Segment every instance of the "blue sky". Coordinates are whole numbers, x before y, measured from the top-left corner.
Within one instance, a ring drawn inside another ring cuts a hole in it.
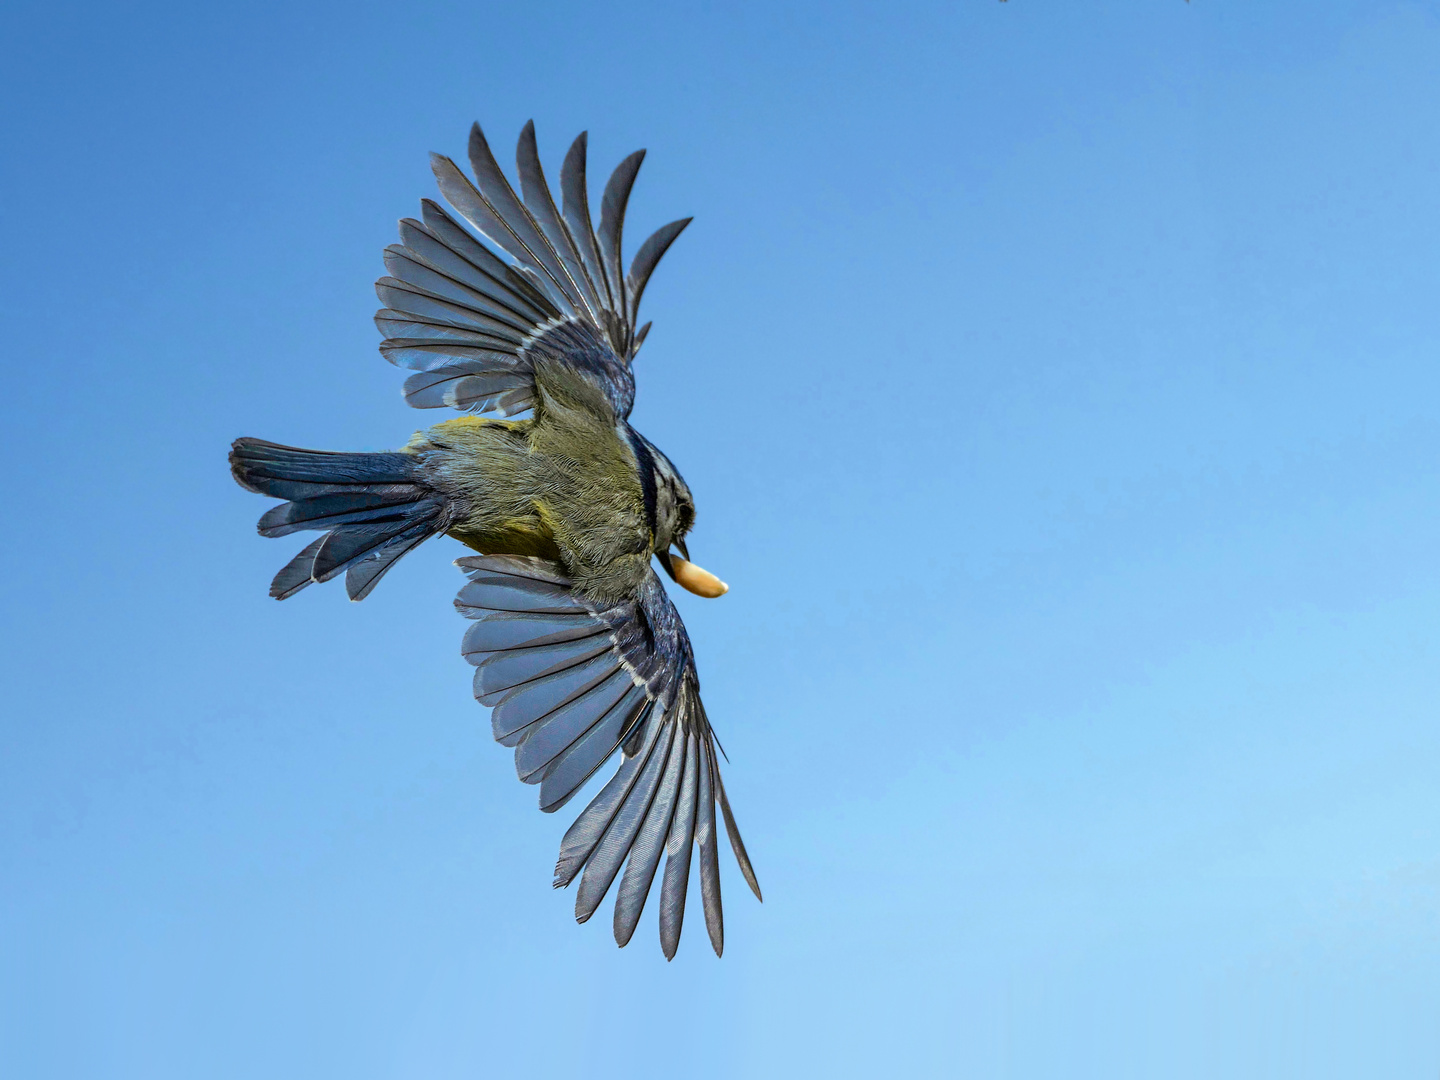
[[[0,198],[7,311],[0,659],[0,1073],[25,1078],[282,1078],[962,1076],[985,1079],[1434,1077],[1440,1068],[1440,373],[1440,9],[1433,1],[965,3],[13,5],[2,15]],[[603,918],[578,928],[549,874],[567,818],[540,815],[469,692],[448,539],[410,555],[362,605],[332,584],[276,605],[265,587],[298,543],[259,540],[252,526],[267,503],[232,484],[223,458],[238,434],[331,449],[389,449],[440,416],[406,410],[370,320],[382,248],[432,188],[426,152],[461,154],[473,118],[503,150],[532,116],[552,173],[574,133],[591,130],[592,175],[646,145],[630,235],[696,214],[651,284],[635,421],[683,470],[700,503],[691,552],[733,585],[723,601],[681,597],[740,821],[767,895],[756,905],[724,853],[728,953],[717,962],[692,919],[673,965],[659,953],[652,910],[622,952]]]

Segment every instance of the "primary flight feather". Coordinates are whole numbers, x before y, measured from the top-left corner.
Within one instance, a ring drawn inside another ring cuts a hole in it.
[[[475,669],[474,694],[491,711],[494,738],[513,749],[520,780],[539,786],[541,810],[557,811],[619,750],[620,767],[565,833],[555,872],[556,888],[580,878],[575,917],[588,921],[619,875],[613,933],[623,947],[635,930],[663,855],[659,921],[663,953],[673,958],[681,932],[692,852],[698,846],[702,905],[711,944],[721,954],[723,931],[715,809],[717,802],[741,873],[758,898],[761,893],[725,794],[688,635],[652,564],[652,557],[677,584],[701,596],[719,597],[727,586],[689,560],[685,540],[695,518],[691,491],[670,460],[627,422],[636,394],[631,364],[650,326],[636,327],[640,299],[657,262],[691,219],[666,224],[642,244],[625,274],[621,258],[624,212],[644,151],[626,157],[605,187],[597,229],[587,199],[585,133],[574,141],[561,168],[559,206],[543,174],[532,122],[523,129],[517,150],[518,196],[499,166],[478,123],[470,133],[472,180],[449,158],[432,155],[432,171],[455,216],[425,199],[420,220],[404,219],[377,286],[382,355],[407,371],[405,400],[417,408],[451,407],[467,414],[418,433],[397,453],[333,453],[240,438],[229,455],[233,474],[244,488],[285,500],[262,515],[258,531],[269,538],[307,529],[323,532],[276,575],[270,591],[278,600],[344,573],[350,598],[362,600],[401,556],[433,536],[446,533],[482,554],[457,560],[470,578],[454,603],[471,624],[461,650]]]

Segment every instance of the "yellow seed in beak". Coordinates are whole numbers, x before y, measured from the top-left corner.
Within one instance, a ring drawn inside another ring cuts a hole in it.
[[[689,591],[702,597],[715,598],[728,592],[728,586],[712,573],[676,555],[670,555],[670,561],[676,582]]]

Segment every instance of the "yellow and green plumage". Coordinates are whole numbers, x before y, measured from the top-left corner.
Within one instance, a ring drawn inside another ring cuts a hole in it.
[[[447,532],[480,553],[539,556],[563,564],[574,585],[590,594],[612,598],[632,593],[649,567],[654,548],[635,451],[621,435],[609,404],[590,384],[559,364],[537,366],[535,418],[513,421],[465,417],[444,422],[413,438],[408,449],[418,453],[438,453],[436,473],[468,500],[468,511]]]

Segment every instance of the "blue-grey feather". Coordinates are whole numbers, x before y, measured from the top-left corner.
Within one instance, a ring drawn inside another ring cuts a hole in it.
[[[586,173],[587,133],[582,132],[574,141],[568,151],[561,170],[561,180],[563,215],[571,235],[575,240],[586,269],[601,298],[602,307],[612,310],[616,307],[609,285],[594,233],[588,198]]]
[[[234,443],[230,457],[232,470],[240,484],[270,495],[269,483],[358,484],[412,482],[417,478],[418,459],[411,453],[346,453],[306,450],[244,437]]]
[[[613,919],[613,929],[616,942],[623,947],[630,940],[642,912],[669,833],[676,805],[676,798],[684,771],[688,748],[684,734],[676,734],[676,745],[672,748],[663,778],[645,814],[643,823],[630,842],[628,860],[616,897]]]
[[[434,500],[432,506],[398,521],[388,521],[374,524],[356,523],[341,525],[330,531],[316,554],[312,574],[317,582],[327,581],[363,558],[390,544],[420,536],[431,536],[437,531],[436,522],[443,506],[438,500]]]
[[[518,261],[523,262],[529,260],[529,253],[487,198],[450,158],[437,154],[431,154],[431,166],[441,192],[454,210],[487,239]],[[555,295],[552,289],[541,284],[540,290],[548,303],[565,311],[568,307],[562,296]]]
[[[633,685],[628,693],[587,733],[575,742],[545,770],[540,793],[540,809],[549,814],[564,806],[614,752],[633,726],[638,726],[648,701],[640,687]]]
[[[523,388],[507,392],[495,399],[493,407],[503,416],[512,416],[533,407],[534,400],[532,391],[527,388]]]
[[[507,388],[514,380],[501,381],[492,376],[472,376],[456,382],[447,396],[447,403],[462,410],[481,412],[496,410],[507,416],[531,407],[533,403],[533,391],[528,380],[520,386]]]
[[[471,401],[498,396],[519,389],[529,392],[530,378],[527,373],[510,370],[488,371],[486,361],[461,361],[449,366],[429,371],[416,372],[405,380],[403,390],[407,403],[416,407],[427,408],[453,405],[456,399],[462,396]]]
[[[574,821],[563,837],[554,875],[554,887],[567,887],[587,863],[642,775],[647,764],[654,755],[661,736],[670,730],[661,711],[656,709],[653,703],[647,703],[645,714],[635,725],[636,744],[634,753],[625,756],[619,769]]]
[[[524,336],[496,319],[468,306],[432,295],[395,277],[382,277],[376,281],[376,296],[388,307],[416,316],[486,333],[491,340],[518,348]]]
[[[405,312],[387,308],[378,310],[374,317],[377,328],[388,340],[380,348],[397,347],[394,343],[405,341],[428,342],[448,342],[485,347],[494,339],[480,331],[433,321]]]
[[[476,373],[505,372],[522,373],[528,381],[532,377],[527,367],[522,365],[514,351],[506,351],[505,344],[495,339],[484,339],[477,335],[470,341],[439,341],[411,338],[392,338],[383,343],[380,351],[388,361],[398,367],[418,372],[441,370],[465,365]]]
[[[677,726],[672,722],[666,724],[654,753],[616,813],[586,864],[577,893],[575,912],[577,921],[584,923],[590,918],[601,902],[630,851],[636,835],[643,825],[674,751]]]
[[[477,187],[510,233],[523,248],[524,254],[514,252],[518,261],[547,279],[547,292],[551,285],[563,299],[562,308],[572,315],[579,315],[584,309],[578,288],[570,279],[555,249],[544,235],[535,219],[518,198],[495,158],[478,123],[473,123],[470,133],[468,152]]]
[[[554,583],[515,578],[514,576],[481,572],[476,574],[457,596],[456,607],[465,613],[476,612],[469,617],[482,617],[485,611],[535,612],[540,613],[565,614],[584,612],[585,608],[569,589]]]
[[[570,582],[557,564],[548,560],[532,556],[510,555],[485,555],[481,556],[469,556],[456,560],[456,565],[473,577],[478,572],[483,575],[506,575],[523,579],[562,585],[569,588]]]
[[[618,165],[607,182],[602,198],[598,242],[616,313],[623,318],[628,309],[621,258],[623,223],[629,196],[637,174],[646,152],[642,149],[631,154]]]
[[[407,553],[430,537],[430,532],[416,532],[413,536],[403,537],[377,550],[365,559],[347,568],[345,582],[348,598],[357,602],[366,598],[387,572]]]
[[[665,847],[666,863],[662,883],[659,913],[659,926],[662,949],[668,959],[674,958],[681,934],[695,831],[698,778],[700,767],[700,740],[692,730],[686,737],[686,766]]]
[[[636,331],[630,350],[632,357],[640,349],[648,335],[653,324],[652,322],[647,322]]]
[[[275,576],[270,587],[269,595],[276,599],[283,600],[293,595],[313,582],[314,557],[326,540],[326,536],[322,535],[308,545],[285,565]]]
[[[483,698],[477,696],[481,703],[496,710],[492,715],[502,718],[495,721],[496,736],[507,735],[548,714],[562,704],[603,680],[620,667],[618,658],[609,650],[602,650],[566,665],[516,684],[496,689],[484,689],[487,683],[480,673],[489,670],[485,664],[478,666],[476,687],[483,690]],[[592,638],[576,639],[588,645],[603,639],[603,634]],[[536,650],[524,649],[511,651],[529,653]],[[506,705],[503,710],[496,707]]]
[[[427,484],[420,455],[405,453],[331,453],[284,446],[255,439],[240,439],[233,444],[230,460],[233,475],[245,487],[291,501],[272,508],[259,521],[262,535],[279,536],[303,529],[330,530],[288,563],[272,582],[271,595],[284,600],[312,580],[323,581],[347,570],[347,590],[353,599],[362,599],[399,556],[430,536],[446,530],[460,506]],[[356,570],[366,560],[372,565]]]
[[[385,249],[384,260],[387,269],[393,277],[429,294],[454,302],[486,316],[521,340],[529,333],[529,327],[509,309],[463,281],[451,277],[427,265],[406,248],[398,245],[391,245]]]
[[[508,273],[500,280],[475,266],[434,235],[428,227],[412,219],[401,219],[400,232],[403,248],[411,257],[460,282],[487,298],[498,316],[507,318],[520,325],[531,325],[546,318],[533,304],[522,299],[506,281]]]
[[[562,670],[611,650],[612,646],[607,635],[598,634],[594,637],[577,639],[548,646],[516,650],[469,657],[472,663],[480,659],[474,681],[475,697],[483,704],[510,690],[533,680]]]
[[[747,883],[758,900],[763,900],[756,876],[741,837],[726,795],[718,764],[713,773],[714,786],[717,792],[728,837],[738,864]]]
[[[429,199],[422,199],[422,215],[425,225],[435,237],[485,275],[494,285],[487,284],[486,291],[498,289],[507,293],[504,297],[518,311],[525,311],[533,323],[538,323],[561,315],[560,311],[543,291],[516,273],[515,268],[484,246],[438,204]],[[501,299],[502,292],[494,292]]]
[[[638,310],[646,285],[657,264],[674,241],[693,219],[688,217],[667,224],[656,231],[643,243],[632,262],[627,281],[628,323],[633,326],[638,316]],[[638,348],[641,337],[638,333],[633,348]]]
[[[383,508],[415,506],[425,499],[428,490],[415,484],[388,484],[334,491],[278,505],[266,512],[259,521],[259,531],[263,536],[277,537],[304,530],[309,530],[373,518]]]
[[[602,654],[594,659],[530,682],[506,692],[493,707],[492,722],[495,738],[501,742],[538,721],[548,722],[563,710],[569,716],[576,708],[588,713],[612,688],[616,694],[595,714],[595,719],[609,707],[627,687],[607,687],[614,674],[621,671],[618,659],[611,654]]]
[[[573,239],[562,221],[547,183],[539,157],[532,119],[523,127],[517,146],[517,166],[525,205],[562,264],[567,280],[576,291],[591,319],[598,319],[602,307]]]
[[[571,616],[548,616],[525,614],[496,613],[474,623],[466,633],[462,647],[464,654],[522,648],[591,636],[599,630],[595,620],[587,615]]]
[[[532,727],[516,750],[516,772],[524,783],[539,783],[543,778],[543,773],[551,764],[600,723],[633,687],[633,683],[617,663],[606,680],[552,711]]]
[[[716,766],[709,736],[702,740],[703,758],[699,778],[699,784],[695,841],[700,853],[699,868],[702,902],[709,939],[717,956],[723,955],[724,941],[723,911],[718,861],[718,847],[715,824],[713,774]]]

